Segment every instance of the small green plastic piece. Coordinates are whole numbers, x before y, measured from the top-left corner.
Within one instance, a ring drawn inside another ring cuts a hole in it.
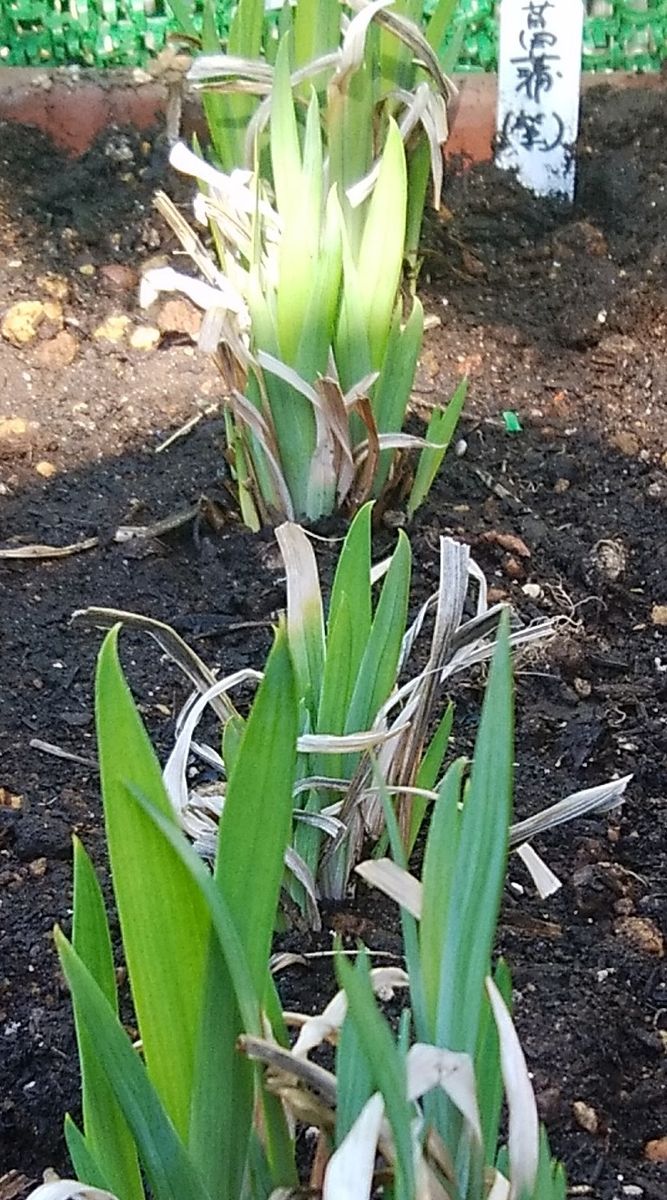
[[[502,415],[506,431],[511,434],[518,434],[522,432],[522,426],[517,413],[511,410],[504,410]]]

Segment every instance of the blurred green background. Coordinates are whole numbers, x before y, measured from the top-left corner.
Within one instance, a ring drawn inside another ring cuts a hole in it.
[[[176,27],[166,0],[0,0],[0,61],[1,65],[42,66],[141,66],[164,45],[167,34]],[[585,23],[583,65],[585,70],[657,70],[667,57],[667,0],[587,0],[587,18]],[[492,0],[460,0],[455,23],[457,36],[461,38],[459,69],[463,71],[494,71],[497,66],[497,4]],[[222,34],[232,5],[229,0],[219,0],[219,21]],[[194,13],[200,9],[202,0],[194,0]],[[425,12],[429,12],[429,0],[425,1]]]

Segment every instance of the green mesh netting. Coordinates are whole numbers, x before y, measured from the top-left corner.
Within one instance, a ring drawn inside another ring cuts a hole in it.
[[[54,66],[80,64],[90,66],[120,65],[141,66],[164,45],[167,33],[175,27],[166,0],[0,0],[0,62],[6,65]],[[667,55],[667,0],[587,0],[587,19],[585,23],[583,65],[586,70],[626,69],[649,70],[658,68]],[[461,70],[494,70],[497,66],[496,0],[459,0],[457,27],[463,30],[459,66]],[[222,12],[231,8],[231,0],[219,0]],[[194,0],[195,13],[201,6],[201,0]],[[427,11],[433,0],[426,0]]]

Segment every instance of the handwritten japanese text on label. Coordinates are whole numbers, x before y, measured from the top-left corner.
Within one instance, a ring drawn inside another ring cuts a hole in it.
[[[539,195],[565,195],[572,200],[574,194],[575,172],[574,148],[578,125],[583,16],[583,0],[502,0],[500,15],[499,89],[496,162],[501,168],[515,169],[521,182]]]

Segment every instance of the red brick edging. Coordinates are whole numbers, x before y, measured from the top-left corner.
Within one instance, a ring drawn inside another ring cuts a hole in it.
[[[37,126],[65,151],[75,156],[84,152],[103,129],[110,126],[133,126],[141,131],[151,128],[165,114],[166,87],[143,72],[124,69],[97,71],[92,69],[62,68],[54,70],[0,67],[0,121]],[[462,154],[475,162],[490,159],[494,128],[497,79],[494,75],[469,74],[456,77],[460,100],[447,149],[449,154]],[[606,83],[619,87],[665,87],[665,80],[660,76],[616,73],[584,76],[584,88]],[[186,124],[198,124],[198,101],[191,101],[186,107]]]

